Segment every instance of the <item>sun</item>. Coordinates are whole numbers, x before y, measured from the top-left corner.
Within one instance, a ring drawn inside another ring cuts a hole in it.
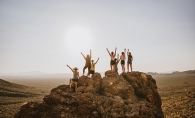
[[[72,52],[89,52],[92,42],[92,36],[90,32],[90,31],[83,27],[77,26],[78,27],[73,27],[66,32],[65,35],[65,42],[66,48]]]

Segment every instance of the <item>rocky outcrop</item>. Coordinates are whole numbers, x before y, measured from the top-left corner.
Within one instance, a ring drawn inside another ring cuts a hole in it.
[[[99,73],[96,73],[90,78],[83,76],[81,78],[78,82],[78,87],[76,93],[73,86],[71,88],[67,85],[61,85],[51,90],[50,94],[45,96],[42,103],[30,102],[22,106],[19,112],[15,114],[14,118],[76,118],[150,118],[163,118],[164,116],[161,107],[162,102],[160,97],[157,91],[156,81],[151,76],[144,73],[139,72],[123,73],[119,75],[114,73],[107,72],[103,78],[101,76]]]

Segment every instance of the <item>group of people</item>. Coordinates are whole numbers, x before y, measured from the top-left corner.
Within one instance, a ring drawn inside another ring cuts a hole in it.
[[[117,48],[115,48],[115,53],[113,52],[110,53],[108,49],[106,47],[106,51],[107,50],[109,54],[111,59],[110,64],[111,71],[114,72],[118,73],[118,68],[117,66],[120,61],[121,61],[121,63],[122,71],[125,72],[125,62],[126,58],[125,53],[126,53],[126,49],[125,48],[123,53],[122,51],[120,58],[119,59],[119,54],[118,54],[116,59],[116,52]],[[91,60],[92,56],[92,53],[90,49],[90,55],[84,56],[82,52],[81,53],[81,54],[84,58],[86,62],[84,67],[83,70],[83,76],[85,72],[85,69],[88,69],[88,72],[86,76],[90,76],[91,73],[93,75],[95,72],[95,66],[97,63],[99,59],[99,57],[95,63],[94,60]],[[73,73],[73,77],[74,78],[70,79],[69,84],[71,88],[72,84],[76,85],[75,86],[75,91],[76,91],[78,79],[80,78],[79,74],[78,69],[77,67],[73,68],[71,68],[68,64],[67,67],[69,67]],[[129,66],[131,70],[132,72],[132,65],[133,57],[129,51],[129,50],[128,48],[127,55],[127,72],[129,72]]]
[[[99,59],[99,57],[95,63],[94,60],[91,60],[92,54],[90,49],[90,55],[84,56],[82,52],[81,53],[81,54],[84,58],[86,62],[84,67],[83,70],[83,76],[85,72],[85,69],[88,69],[88,72],[86,76],[90,76],[91,73],[93,75],[95,72],[95,66],[97,63]],[[75,84],[75,91],[76,91],[78,79],[80,78],[78,70],[78,68],[76,67],[72,69],[69,65],[67,65],[71,70],[73,72],[73,76],[72,80],[71,78],[69,82],[70,88],[72,84]]]
[[[117,58],[115,58],[116,56],[116,52],[117,48],[115,48],[115,53],[113,52],[110,53],[108,49],[105,50],[107,50],[109,54],[111,59],[110,63],[110,67],[112,72],[117,72],[118,74],[118,67],[117,66],[120,61],[121,61],[122,72],[125,72],[125,62],[126,58],[125,53],[126,53],[126,49],[125,47],[124,52],[122,52],[120,57],[119,59],[119,55],[118,53]],[[129,72],[129,66],[131,71],[132,71],[132,66],[133,56],[131,55],[131,51],[130,53],[128,48],[127,55],[127,72]]]

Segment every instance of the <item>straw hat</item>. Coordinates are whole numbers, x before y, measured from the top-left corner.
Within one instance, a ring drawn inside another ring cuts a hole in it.
[[[78,68],[76,67],[74,68],[72,69],[74,70],[78,70]]]

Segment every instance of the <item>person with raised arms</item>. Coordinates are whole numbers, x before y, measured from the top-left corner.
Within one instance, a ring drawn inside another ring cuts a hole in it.
[[[83,69],[83,75],[84,75],[86,67],[87,69],[88,67],[88,74],[86,75],[87,77],[90,73],[91,63],[91,49],[90,51],[90,55],[88,55],[85,57],[81,51],[81,53],[84,58],[86,61],[85,65]]]
[[[116,52],[117,48],[115,48],[115,53],[113,52],[110,53],[107,47],[106,50],[107,50],[109,54],[111,59],[110,64],[111,71],[115,72],[114,71],[115,61]]]
[[[77,84],[79,77],[80,79],[79,75],[79,72],[77,70],[79,69],[76,67],[72,69],[69,65],[66,66],[70,68],[70,69],[73,73],[73,78],[70,79],[69,84],[69,85],[71,89],[71,85],[74,84],[75,84],[75,92],[77,88]]]
[[[95,63],[94,64],[94,60],[91,61],[91,67],[90,74],[92,74],[92,76],[95,72],[95,66],[97,63],[99,59],[99,57]]]

